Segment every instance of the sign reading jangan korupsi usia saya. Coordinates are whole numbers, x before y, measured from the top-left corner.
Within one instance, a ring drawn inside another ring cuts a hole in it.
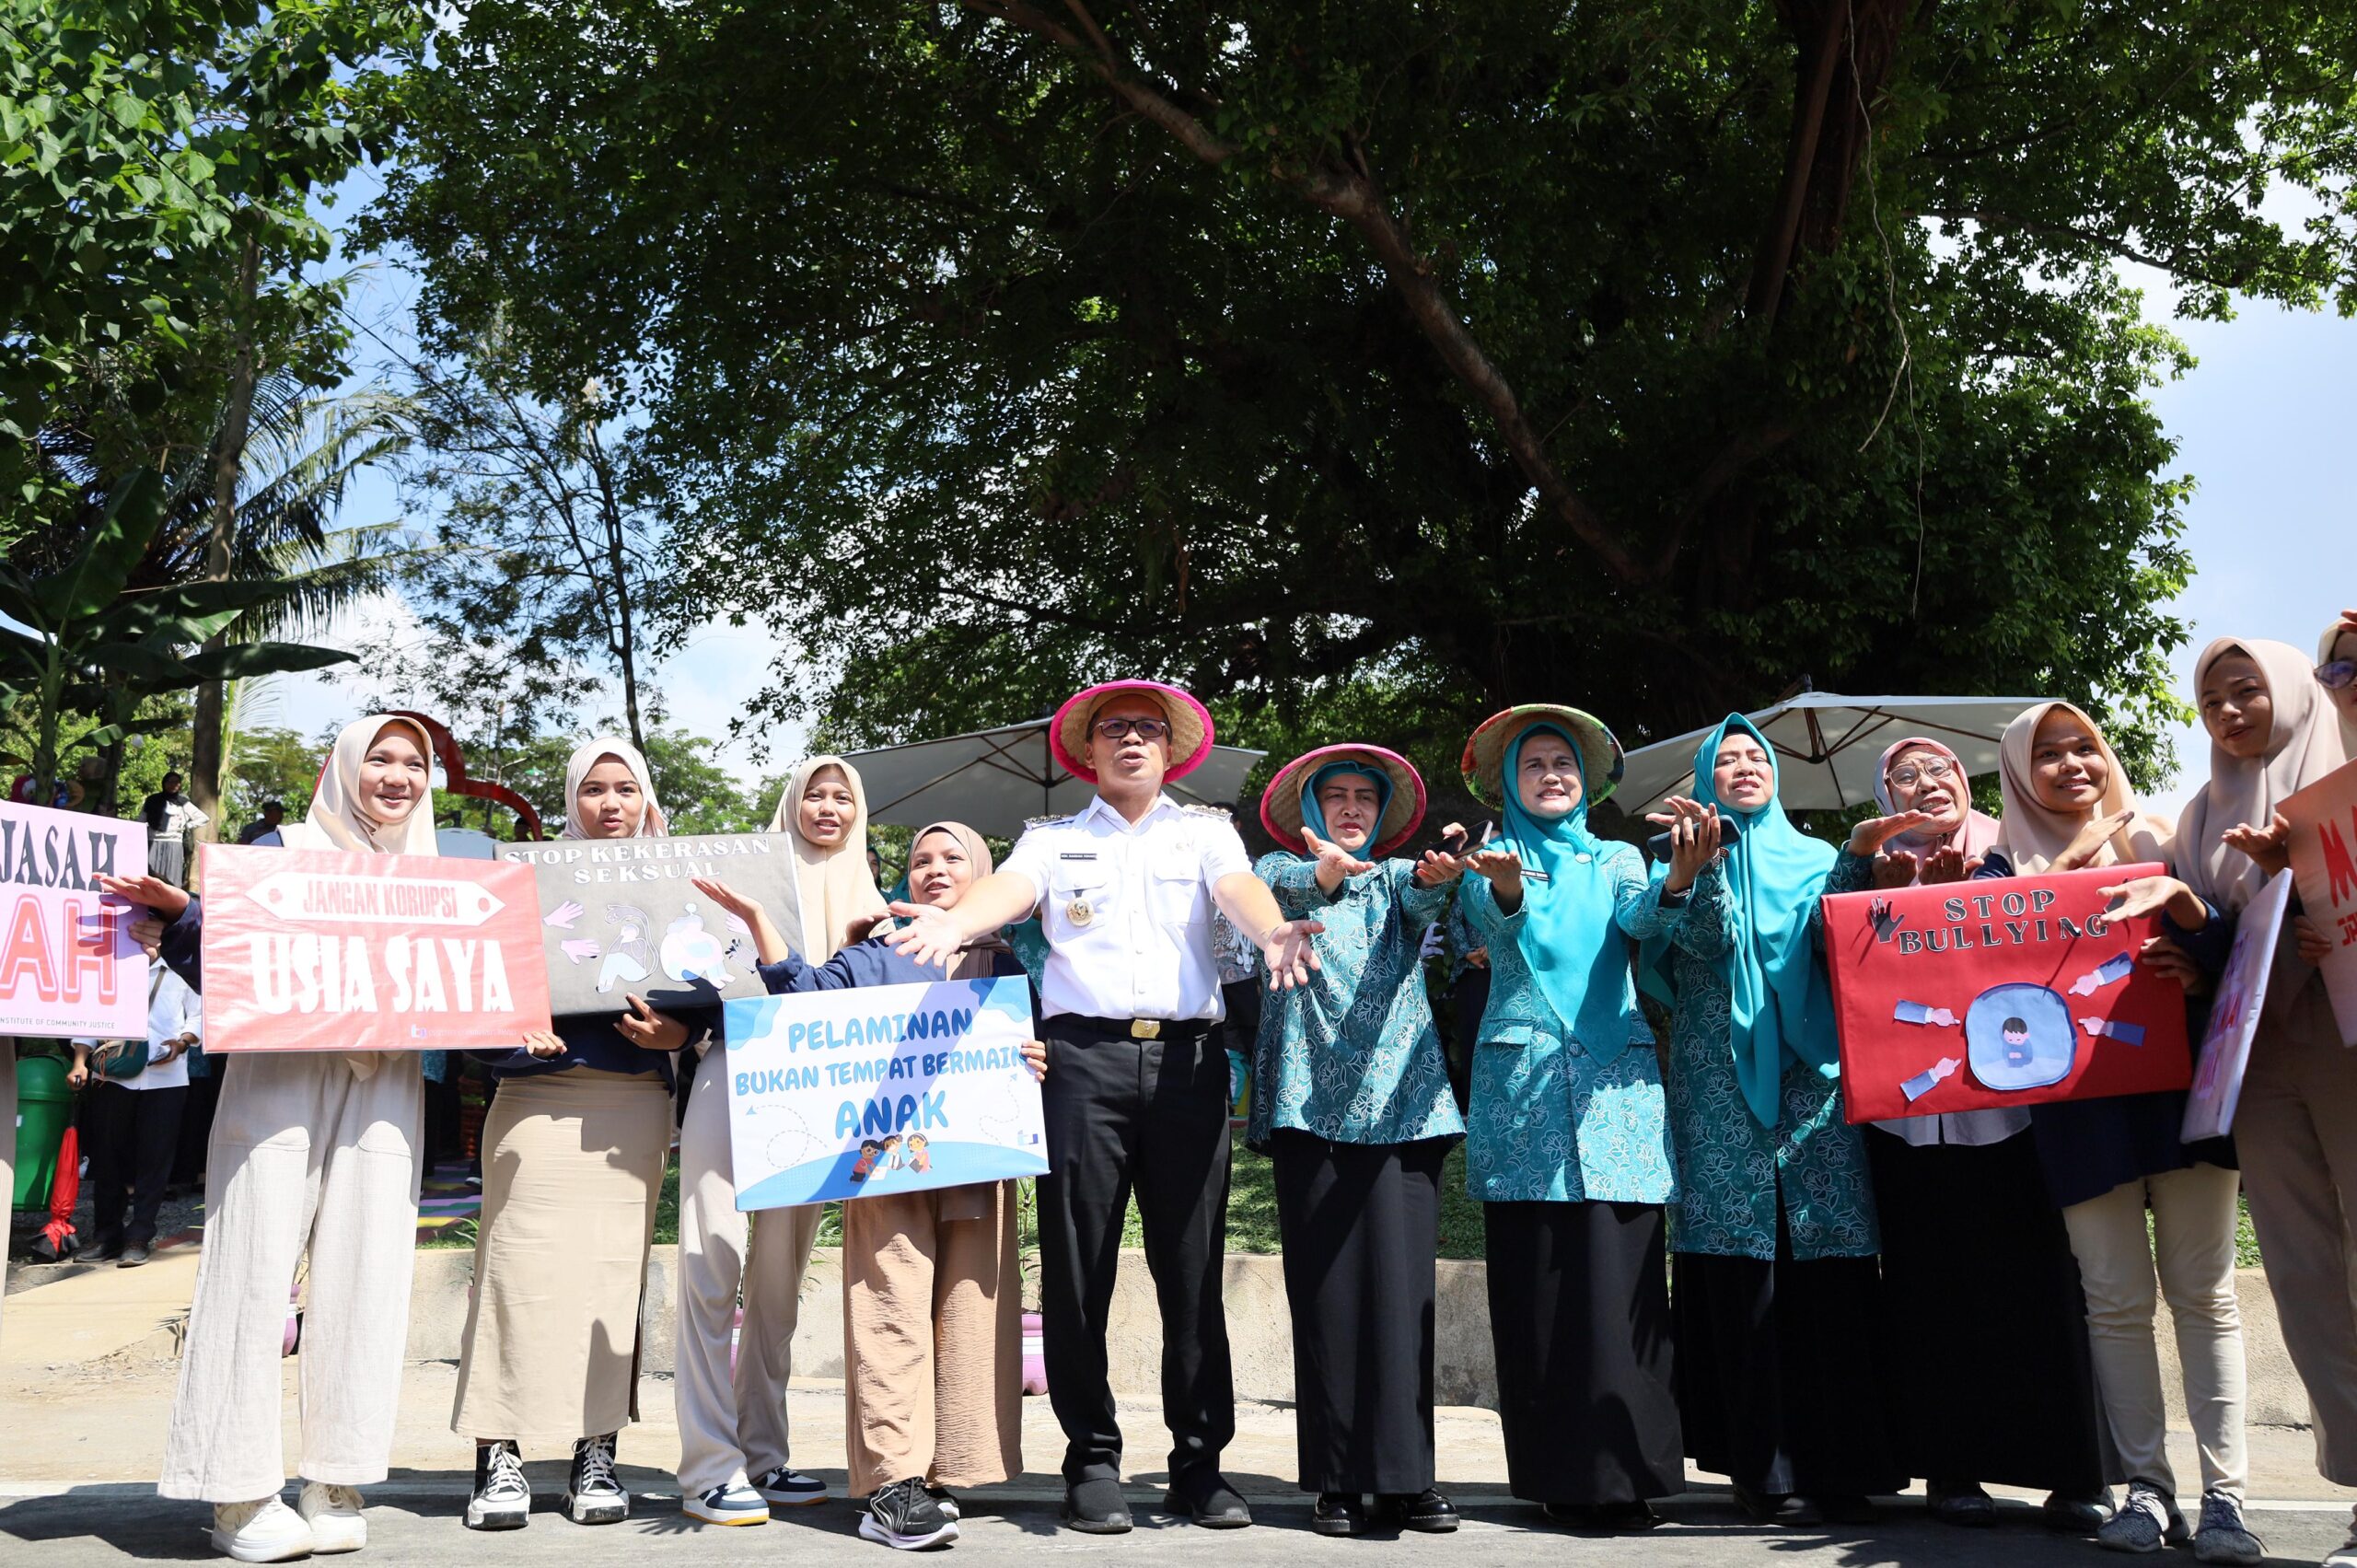
[[[738,1209],[748,1211],[1043,1174],[1047,1170],[1039,1089],[1019,1051],[1033,1020],[1028,981],[1018,977],[887,986],[729,1001],[724,1007],[732,1161]]]
[[[144,1038],[147,1007],[145,958],[128,933],[134,911],[101,894],[93,879],[98,874],[134,877],[145,872],[145,833],[142,823],[11,803],[0,803],[0,1033],[34,1037]]]
[[[517,1046],[525,1031],[549,1028],[548,991],[531,872],[523,866],[473,860],[206,845],[200,852],[203,910],[203,971],[207,1051],[322,1050],[343,1051],[500,1049]]]

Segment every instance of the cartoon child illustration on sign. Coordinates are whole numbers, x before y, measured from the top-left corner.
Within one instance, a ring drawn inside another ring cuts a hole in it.
[[[913,1133],[909,1136],[907,1160],[909,1167],[916,1172],[923,1173],[929,1172],[933,1164],[928,1151],[928,1137],[922,1133]]]
[[[2002,1026],[2001,1034],[2004,1048],[2003,1054],[2007,1065],[2017,1068],[2028,1065],[2031,1056],[2027,1023],[2019,1017],[2007,1017]]]
[[[1968,1061],[1974,1077],[1990,1089],[2003,1091],[2043,1087],[2068,1078],[2075,1064],[2078,1047],[2067,1003],[2060,993],[2043,985],[2017,982],[1993,986],[1973,1000],[1965,1020]]]
[[[861,1141],[858,1156],[848,1178],[854,1182],[864,1183],[870,1178],[884,1151],[882,1144],[878,1140],[868,1139]]]

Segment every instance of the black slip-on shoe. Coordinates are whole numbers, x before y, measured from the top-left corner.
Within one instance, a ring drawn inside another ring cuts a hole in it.
[[[1173,1485],[1165,1494],[1164,1511],[1187,1516],[1197,1526],[1213,1528],[1237,1528],[1250,1526],[1253,1522],[1248,1504],[1215,1470],[1188,1483]]]
[[[1132,1514],[1118,1481],[1098,1478],[1068,1486],[1062,1519],[1066,1527],[1084,1533],[1110,1535],[1129,1532],[1132,1527]]]

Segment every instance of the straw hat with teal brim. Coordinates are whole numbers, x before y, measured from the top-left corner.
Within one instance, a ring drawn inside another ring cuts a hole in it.
[[[1585,800],[1591,807],[1608,798],[1620,782],[1626,762],[1623,749],[1608,726],[1586,712],[1562,704],[1530,703],[1508,708],[1483,721],[1468,739],[1459,766],[1468,790],[1485,805],[1503,809],[1505,796],[1501,775],[1504,755],[1513,742],[1530,727],[1550,725],[1570,737],[1579,750]]]

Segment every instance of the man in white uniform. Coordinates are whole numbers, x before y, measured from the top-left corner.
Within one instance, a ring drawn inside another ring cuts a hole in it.
[[[893,912],[909,922],[895,946],[923,962],[946,962],[966,942],[1038,911],[1050,947],[1040,989],[1050,1066],[1042,1089],[1050,1173],[1039,1183],[1044,1345],[1051,1402],[1067,1438],[1065,1522],[1083,1532],[1121,1533],[1132,1523],[1120,1486],[1121,1438],[1108,1382],[1105,1337],[1127,1202],[1134,1191],[1162,1317],[1164,1417],[1174,1436],[1166,1507],[1207,1527],[1250,1524],[1248,1508],[1219,1473],[1219,1456],[1235,1430],[1232,1371],[1221,1293],[1229,1163],[1227,1064],[1212,1028],[1224,1016],[1213,925],[1214,905],[1260,949],[1278,986],[1306,981],[1317,922],[1285,922],[1225,812],[1178,806],[1162,787],[1201,763],[1212,746],[1211,716],[1191,696],[1161,683],[1127,679],[1090,688],[1065,703],[1050,727],[1057,761],[1098,791],[1085,811],[1033,823],[998,872],[976,883],[952,910],[897,903]]]
[[[201,1042],[202,1002],[179,975],[159,963],[150,970],[151,998],[144,1068],[127,1077],[103,1079],[94,1091],[87,1121],[93,1215],[92,1233],[73,1254],[76,1262],[115,1260],[126,1268],[148,1261],[161,1202],[178,1149],[189,1079],[187,1051]],[[79,1090],[87,1080],[94,1040],[77,1040],[69,1084]]]

